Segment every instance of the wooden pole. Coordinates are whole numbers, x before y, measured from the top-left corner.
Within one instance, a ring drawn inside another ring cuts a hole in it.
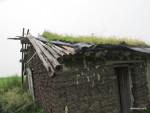
[[[29,33],[29,28],[27,31],[27,36]]]
[[[61,68],[61,66],[59,62],[46,50],[40,43],[40,41],[39,41],[34,38],[33,39],[41,50],[48,60],[52,65],[53,66],[55,70],[59,71]]]
[[[41,50],[36,43],[33,36],[29,34],[30,35],[27,35],[28,40],[29,39],[37,53],[43,64],[47,71],[51,73],[48,74],[51,76],[53,76],[55,72],[52,66],[51,65],[43,55],[42,51]]]
[[[23,28],[22,37],[24,37],[25,28]]]
[[[58,46],[54,45],[53,45],[55,48],[68,55],[70,55],[72,54],[68,51]]]
[[[22,86],[24,82],[24,77],[23,73],[24,69],[24,62],[23,64],[24,56],[24,52],[22,52],[22,70],[21,68],[22,72],[21,70],[22,82]],[[24,37],[24,34],[25,28],[23,28],[22,37]],[[24,49],[24,45],[22,41],[21,43],[22,45],[22,49]]]
[[[51,47],[47,45],[41,42],[40,42],[42,46],[46,48],[53,56],[54,57],[57,59],[61,56],[55,52],[52,48],[49,48]]]
[[[66,46],[63,45],[62,47],[68,51],[73,55],[75,54],[75,49],[70,47]]]
[[[54,47],[52,43],[51,46],[49,43],[48,46],[49,44],[52,48],[58,55],[65,56],[65,54],[61,51]]]

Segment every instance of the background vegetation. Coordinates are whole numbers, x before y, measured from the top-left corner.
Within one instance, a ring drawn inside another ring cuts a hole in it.
[[[13,76],[4,78],[0,78],[0,113],[44,113],[43,110],[39,109],[38,105],[34,103],[31,96],[26,87],[26,84],[23,85],[25,86],[22,86],[21,81],[21,77],[19,77],[16,75],[17,76]]]

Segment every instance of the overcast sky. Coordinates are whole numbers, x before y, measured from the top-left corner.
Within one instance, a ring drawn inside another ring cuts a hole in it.
[[[21,46],[19,41],[6,40],[9,37],[13,37],[19,35],[21,35],[23,27],[30,30],[31,34],[36,35],[43,32],[44,30],[48,30],[54,32],[63,34],[80,35],[90,35],[93,33],[98,36],[106,36],[126,37],[138,39],[145,41],[150,43],[150,32],[149,34],[150,28],[150,0],[0,0],[0,77],[4,76],[8,76],[16,74],[21,75],[21,64],[18,62],[21,58],[20,50]]]

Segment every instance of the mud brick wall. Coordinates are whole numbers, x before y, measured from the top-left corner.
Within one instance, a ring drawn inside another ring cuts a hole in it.
[[[36,54],[34,57],[27,66],[28,67],[33,70],[33,82],[35,97],[36,102],[40,105],[40,107],[44,109],[46,113],[51,113],[53,108],[55,108],[56,103],[56,99],[54,99],[58,96],[54,94],[56,93],[55,92],[53,83],[52,78],[49,77],[47,72],[38,56]],[[29,53],[28,54],[28,59],[34,54],[34,50],[31,46],[30,50],[31,49]]]
[[[132,74],[131,72],[132,79],[132,83],[133,89],[132,87],[132,92],[134,99],[133,106],[136,107],[146,107],[147,105],[147,108],[149,104],[148,97],[148,91],[146,77],[146,65],[142,63],[138,63],[136,64],[135,64],[133,69],[131,70]]]
[[[105,66],[105,62],[98,60],[92,61],[94,60],[74,59],[66,59],[63,66],[64,68],[62,72],[57,73],[56,77],[52,79],[55,82],[56,86],[55,86],[57,94],[58,94],[59,98],[59,103],[56,109],[57,111],[53,113],[117,113],[116,101],[115,101],[117,97],[113,89],[114,89],[114,79],[116,79],[115,75],[114,74],[114,69],[110,66]]]
[[[33,80],[35,95],[35,99],[40,106],[44,109],[46,113],[118,113],[117,103],[118,97],[115,90],[114,90],[116,86],[115,81],[116,78],[113,66],[111,65],[105,65],[104,60],[99,59],[87,58],[81,57],[83,58],[77,58],[73,56],[65,59],[60,63],[63,65],[63,71],[57,72],[55,77],[51,78],[49,77],[47,72],[42,63],[37,55],[36,55],[27,66],[33,69]],[[135,64],[131,70],[132,86],[132,92],[134,99],[133,107],[144,107],[148,105],[147,97],[148,93],[146,80],[145,69],[145,64]],[[34,50],[31,46],[28,55],[28,59],[34,54]]]

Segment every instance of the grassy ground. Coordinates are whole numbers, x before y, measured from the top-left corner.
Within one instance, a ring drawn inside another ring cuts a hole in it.
[[[125,42],[130,45],[148,45],[144,42],[139,40],[133,39],[124,38],[122,39],[123,38],[109,37],[110,38],[103,37],[87,36],[82,36],[76,37],[67,35],[65,36],[54,33],[53,33],[46,31],[43,33],[43,37],[44,36],[49,40],[47,41],[54,40],[62,40],[72,42],[84,42],[92,44],[119,44],[121,42]]]
[[[32,97],[31,96],[25,87],[25,84],[24,87],[22,87],[21,82],[21,77],[15,76],[10,76],[12,77],[0,78],[0,113],[44,113],[43,110],[39,109],[39,107],[32,101]],[[146,111],[141,112],[137,111],[133,112],[134,113],[150,113],[150,110],[148,110]],[[31,103],[33,104],[30,104]],[[29,106],[26,106],[27,105]]]
[[[24,88],[21,84],[21,77],[15,76],[10,76],[12,77],[0,78],[0,113],[43,113],[43,110],[39,109],[39,108],[32,100],[32,98],[30,94],[27,90],[25,86],[26,86],[24,83]]]

